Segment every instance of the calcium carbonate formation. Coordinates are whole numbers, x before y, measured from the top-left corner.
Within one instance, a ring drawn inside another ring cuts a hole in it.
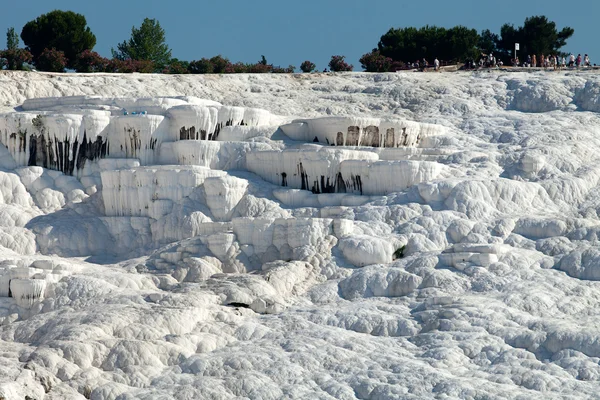
[[[296,398],[595,398],[600,380],[600,267],[600,117],[600,74],[572,70],[520,72],[259,75],[57,74],[0,71],[0,347],[0,398],[9,399]],[[177,94],[207,96],[220,102]],[[101,96],[70,96],[92,92]],[[157,92],[173,97],[151,97]]]
[[[425,180],[435,179],[443,168],[429,163],[379,162],[380,154],[367,148],[414,148],[425,138],[445,133],[444,127],[407,121],[371,118],[330,117],[294,121],[280,126],[282,132],[291,139],[302,142],[320,142],[322,146],[307,147],[297,150],[276,150],[252,138],[270,137],[286,119],[261,109],[223,106],[212,101],[192,98],[122,99],[105,99],[92,97],[26,100],[22,108],[27,111],[0,115],[0,142],[6,146],[19,166],[39,166],[83,178],[99,172],[98,161],[104,159],[135,159],[143,166],[160,164],[195,165],[224,170],[250,170],[268,181],[282,186],[324,193],[386,194]],[[103,174],[106,186],[111,187],[109,174]]]

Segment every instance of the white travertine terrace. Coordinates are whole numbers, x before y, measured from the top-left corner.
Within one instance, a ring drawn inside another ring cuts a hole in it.
[[[332,398],[596,398],[600,379],[600,252],[597,247],[600,234],[600,76],[593,71],[546,72],[343,74],[185,75],[0,73],[0,399],[67,399]]]

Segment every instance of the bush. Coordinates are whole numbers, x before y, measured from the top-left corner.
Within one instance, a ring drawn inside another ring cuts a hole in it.
[[[96,52],[89,50],[85,50],[85,51],[78,55],[76,65],[76,71],[79,72],[89,73],[92,72],[102,72],[106,71],[109,61],[108,59],[101,56]]]
[[[154,62],[147,60],[133,60],[129,59],[127,60],[118,61],[117,66],[117,72],[122,73],[132,73],[136,72],[141,73],[150,73],[154,72]]]
[[[251,64],[247,66],[248,68],[248,72],[251,73],[269,73],[273,71],[273,69],[272,65],[266,65],[261,63],[257,63],[255,64]]]
[[[247,65],[241,62],[236,62],[238,63],[232,64],[228,67],[229,69],[230,70],[226,73],[247,73],[249,68],[248,67]]]
[[[331,57],[331,59],[329,63],[330,70],[335,72],[352,71],[353,69],[353,65],[350,65],[345,62],[345,56],[336,55]]]
[[[406,245],[404,245],[397,249],[396,249],[394,253],[393,254],[393,259],[400,259],[404,257],[404,252],[406,249]]]
[[[32,56],[30,52],[24,49],[9,49],[7,50],[0,51],[0,59],[4,59],[4,63],[0,63],[0,67],[2,67],[2,64],[5,64],[8,70],[25,70],[24,64],[32,62]]]
[[[230,61],[226,58],[222,57],[221,55],[217,55],[217,56],[211,58],[210,61],[213,66],[213,73],[221,74],[226,72],[227,67],[231,65]]]
[[[51,49],[44,49],[38,58],[36,64],[37,69],[42,71],[55,72],[64,72],[67,65],[67,60],[63,51],[56,50],[55,47]]]
[[[390,72],[391,71],[396,71],[404,69],[406,66],[406,64],[404,62],[400,61],[393,61],[392,64]]]
[[[392,70],[393,62],[391,58],[381,55],[379,51],[374,51],[364,54],[360,59],[361,65],[364,70],[368,72],[388,72]]]
[[[209,59],[203,58],[202,59],[190,62],[188,67],[188,71],[193,74],[208,74],[213,73],[214,67],[212,63]]]
[[[119,72],[119,68],[122,62],[123,61],[114,58],[113,59],[109,59],[105,67],[104,72],[114,73],[118,73]]]
[[[301,71],[305,73],[309,73],[315,71],[316,69],[316,65],[313,63],[307,60],[308,61],[304,61],[300,66]]]
[[[141,60],[121,60],[114,58],[107,62],[106,66],[104,71],[112,73],[132,73],[136,72],[141,73],[150,73],[154,72],[155,67],[153,61]]]
[[[181,61],[175,58],[169,62],[169,64],[163,69],[162,73],[165,74],[185,74],[189,73],[188,71],[189,65],[190,63],[186,61]]]
[[[277,67],[273,67],[272,72],[275,73],[293,73],[295,72],[295,68],[293,65],[289,65],[287,68]]]

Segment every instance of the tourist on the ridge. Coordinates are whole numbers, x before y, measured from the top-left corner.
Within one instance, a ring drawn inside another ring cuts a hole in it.
[[[434,63],[434,69],[435,71],[439,71],[440,65],[440,63],[436,56]]]
[[[581,54],[578,54],[577,58],[576,59],[576,66],[578,69],[581,64],[582,60]]]
[[[561,67],[564,68],[565,68],[567,64],[566,63],[566,59],[564,55],[562,58]]]
[[[540,59],[540,67],[544,68],[545,66],[545,58],[544,54],[541,54]]]
[[[527,56],[526,67],[531,67],[532,65],[532,59],[531,55],[529,55]]]
[[[533,67],[537,67],[537,61],[535,53],[532,58],[532,65]]]
[[[584,63],[583,65],[587,67],[591,66],[590,61],[588,54],[585,54],[583,63]]]
[[[573,53],[572,52],[569,56],[569,61],[568,65],[569,67],[573,67],[575,63],[575,57]]]

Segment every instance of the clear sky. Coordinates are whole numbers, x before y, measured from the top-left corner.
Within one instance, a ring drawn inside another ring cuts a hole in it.
[[[333,54],[345,55],[347,60],[360,70],[359,57],[377,46],[378,39],[391,27],[434,25],[448,27],[462,25],[479,30],[489,29],[497,33],[505,22],[521,26],[525,18],[534,15],[544,15],[556,22],[559,30],[566,26],[574,27],[575,33],[563,50],[590,54],[592,62],[600,63],[599,25],[600,0],[410,0],[308,0],[300,1],[278,0],[215,0],[211,1],[119,0],[39,0],[11,1],[7,4],[3,7],[0,16],[0,49],[5,47],[4,32],[13,25],[19,34],[24,24],[42,14],[55,9],[70,10],[83,14],[97,39],[95,50],[104,56],[110,56],[110,49],[129,37],[132,25],[139,26],[145,17],[158,19],[165,30],[174,57],[188,61],[221,54],[232,61],[255,62],[264,54],[269,62],[280,66],[297,65],[307,59],[316,63],[319,69],[324,69]]]

